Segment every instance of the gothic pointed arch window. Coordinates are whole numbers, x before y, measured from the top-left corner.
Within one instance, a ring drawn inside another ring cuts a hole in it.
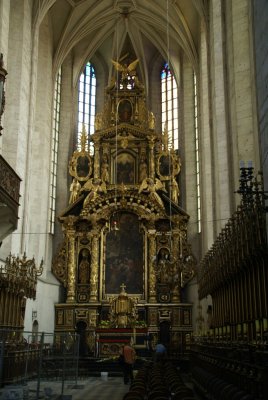
[[[166,126],[168,134],[169,140],[169,148],[173,148],[174,150],[178,150],[179,146],[178,118],[178,89],[176,80],[167,63],[165,63],[161,71],[161,95],[162,117],[162,133]]]
[[[84,125],[89,136],[89,150],[92,155],[94,151],[93,143],[90,141],[90,137],[94,132],[95,115],[96,107],[96,77],[95,70],[92,64],[88,61],[86,64],[84,69],[80,76],[79,80],[78,91],[78,135],[77,140],[78,148],[79,150],[80,137],[82,130],[83,125]]]

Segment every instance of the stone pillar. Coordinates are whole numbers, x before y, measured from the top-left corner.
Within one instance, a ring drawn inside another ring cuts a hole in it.
[[[91,258],[91,266],[90,287],[90,301],[97,301],[98,299],[98,258],[99,254],[98,247],[99,237],[99,233],[94,231],[92,239],[92,244],[91,249],[92,247]]]
[[[156,302],[156,277],[154,269],[154,262],[156,254],[156,233],[155,229],[148,231],[149,247],[149,264],[148,262],[149,270],[149,278],[148,276],[149,283],[148,281],[149,287],[149,293],[148,300],[151,304]]]

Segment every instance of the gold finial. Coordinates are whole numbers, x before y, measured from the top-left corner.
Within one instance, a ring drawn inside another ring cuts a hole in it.
[[[125,294],[126,293],[125,288],[126,290],[126,286],[123,282],[120,286],[121,289],[121,293],[119,294]]]
[[[88,141],[88,137],[85,126],[83,123],[82,130],[80,138],[81,151],[86,151],[87,149]]]
[[[162,137],[162,142],[164,147],[164,151],[167,152],[168,150],[168,139],[169,141],[168,135],[167,122],[165,122],[164,127],[164,129]]]

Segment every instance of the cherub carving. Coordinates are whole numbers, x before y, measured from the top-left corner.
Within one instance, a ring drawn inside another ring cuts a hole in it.
[[[89,191],[89,193],[86,197],[84,201],[83,207],[84,207],[90,202],[95,201],[95,200],[99,195],[99,193],[105,193],[107,192],[106,185],[105,183],[100,180],[102,179],[94,178],[90,178],[85,184],[81,190],[81,192],[85,191]]]
[[[161,181],[158,179],[157,178],[154,180],[151,178],[145,178],[142,182],[139,189],[139,193],[146,192],[147,192],[152,199],[157,201],[157,202],[161,207],[165,207],[164,206],[163,202],[160,196],[158,195],[157,190],[162,190],[166,191]]]
[[[122,80],[123,80],[127,79],[128,75],[134,76],[136,67],[139,61],[139,59],[136,59],[136,60],[130,63],[129,65],[125,64],[121,64],[116,61],[112,60],[112,62],[116,70],[122,73]]]

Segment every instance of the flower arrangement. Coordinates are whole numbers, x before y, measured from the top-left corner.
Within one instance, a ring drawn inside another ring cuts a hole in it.
[[[104,328],[110,328],[110,321],[108,320],[101,320],[99,324],[99,327]]]
[[[142,320],[139,320],[135,322],[135,326],[137,327],[144,328],[142,327],[147,327],[147,325],[146,321]]]

